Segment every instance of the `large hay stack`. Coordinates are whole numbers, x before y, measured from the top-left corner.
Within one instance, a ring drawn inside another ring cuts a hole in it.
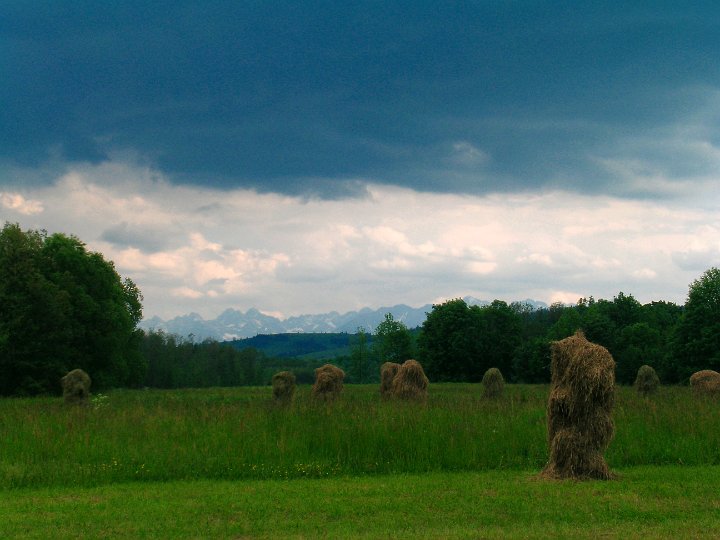
[[[380,393],[381,397],[386,399],[392,397],[393,391],[393,381],[397,373],[401,366],[400,364],[392,362],[386,362],[381,365],[380,372],[381,379],[380,384]]]
[[[497,399],[502,396],[504,389],[504,379],[501,372],[498,368],[493,367],[488,369],[485,373],[482,380],[483,393],[483,397],[490,399]]]
[[[424,401],[427,399],[427,390],[429,382],[420,363],[412,359],[404,362],[399,368],[392,382],[392,395],[396,398],[407,400]]]
[[[312,397],[326,401],[331,401],[338,398],[343,388],[343,382],[345,374],[343,370],[331,364],[327,364],[315,369],[316,380],[312,388]]]
[[[552,343],[552,381],[547,409],[548,437],[550,452],[549,462],[541,474],[543,477],[558,479],[610,479],[612,475],[602,455],[614,436],[614,426],[611,416],[614,399],[614,374],[615,362],[606,348],[588,341],[580,331],[573,336]]]
[[[88,403],[90,394],[91,379],[87,373],[81,369],[74,369],[61,378],[60,380],[63,391],[63,395],[65,403],[72,404],[78,404],[83,405]]]
[[[693,391],[696,395],[715,396],[720,395],[720,373],[712,370],[703,370],[695,373],[690,377],[690,384]]]
[[[654,369],[648,365],[644,365],[639,368],[634,385],[635,388],[639,394],[646,397],[655,393],[658,389],[660,385],[659,377]]]
[[[288,371],[281,371],[272,376],[272,381],[273,399],[277,404],[287,405],[292,402],[296,387],[296,378],[294,374]]]

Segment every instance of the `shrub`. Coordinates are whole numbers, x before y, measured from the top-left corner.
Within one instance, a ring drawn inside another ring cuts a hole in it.
[[[550,460],[541,474],[545,478],[608,479],[612,476],[602,454],[614,436],[614,427],[611,416],[614,399],[614,374],[615,362],[606,348],[588,341],[580,331],[573,336],[551,343],[552,357],[551,363],[552,379],[547,409],[548,439],[550,451]]]
[[[343,370],[331,364],[326,364],[314,370],[316,378],[312,390],[312,397],[326,401],[331,401],[338,398],[343,388],[343,382],[345,374]]]
[[[634,385],[638,393],[644,396],[648,396],[655,393],[658,389],[660,385],[659,377],[654,369],[648,365],[643,365],[638,370]]]
[[[397,373],[401,366],[400,364],[392,362],[386,362],[381,365],[380,372],[381,379],[380,384],[380,391],[381,397],[386,398],[392,397],[393,391],[393,381]]]
[[[427,398],[427,390],[429,382],[420,363],[415,360],[406,360],[399,368],[393,380],[392,387],[392,395],[397,398],[407,400],[425,401]]]
[[[87,405],[89,400],[91,381],[89,375],[84,371],[80,369],[74,369],[60,379],[63,391],[63,395],[65,403]]]
[[[281,371],[272,376],[272,380],[273,400],[280,404],[291,404],[296,388],[296,378],[294,374],[288,371]]]
[[[702,370],[693,374],[690,378],[690,384],[693,390],[696,395],[704,395],[711,396],[720,395],[720,373],[712,370]]]
[[[496,399],[502,396],[504,388],[504,379],[501,372],[498,368],[493,367],[488,369],[485,373],[482,380],[483,392],[483,397],[491,399]]]

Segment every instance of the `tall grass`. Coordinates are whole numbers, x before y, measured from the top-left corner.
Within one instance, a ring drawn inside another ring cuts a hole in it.
[[[548,387],[539,385],[507,385],[504,397],[498,401],[483,400],[480,384],[432,384],[427,405],[381,401],[376,385],[346,386],[339,401],[329,405],[312,403],[309,386],[299,387],[294,404],[286,409],[273,405],[270,387],[168,391],[114,391],[86,408],[64,406],[59,398],[0,399],[0,488],[48,485],[94,485],[129,481],[195,479],[283,478],[416,472],[501,469],[540,470],[547,459],[545,409]],[[618,432],[605,457],[612,468],[646,464],[676,464],[699,465],[720,464],[720,417],[717,402],[695,399],[686,388],[663,388],[651,399],[640,398],[631,388],[618,389],[614,418]]]

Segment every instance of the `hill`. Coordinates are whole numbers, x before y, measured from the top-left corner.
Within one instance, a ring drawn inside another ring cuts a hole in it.
[[[228,341],[229,344],[238,349],[254,348],[262,352],[269,357],[280,358],[327,359],[350,355],[352,334],[344,333],[284,333],[282,334],[262,334],[249,338]]]

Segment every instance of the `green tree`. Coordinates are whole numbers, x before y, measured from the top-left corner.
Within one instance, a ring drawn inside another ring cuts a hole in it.
[[[434,381],[480,381],[484,372],[477,365],[482,353],[480,335],[481,328],[480,317],[480,308],[476,306],[468,306],[463,299],[455,299],[433,306],[422,326],[418,339],[418,357],[429,378]]]
[[[548,337],[550,341],[559,340],[563,339],[572,335],[582,326],[582,320],[580,310],[576,307],[566,307],[549,330]]]
[[[658,366],[662,361],[663,354],[661,333],[643,321],[625,327],[621,330],[616,351],[613,356],[616,363],[616,378],[619,383],[630,385],[634,383],[639,368],[643,365]]]
[[[67,372],[72,356],[72,350],[68,345],[68,327],[70,312],[69,296],[47,279],[43,273],[45,262],[40,254],[46,237],[44,232],[33,231],[23,232],[18,225],[6,224],[0,233],[0,325],[4,338],[0,344],[0,394],[5,395],[15,394],[30,395],[59,389],[58,379]]]
[[[675,367],[678,377],[683,380],[696,371],[704,369],[720,370],[720,269],[712,267],[690,285],[689,292],[684,311],[678,324],[674,338]]]
[[[388,362],[402,363],[407,360],[414,358],[414,345],[412,336],[405,324],[400,321],[396,321],[391,313],[387,313],[384,319],[376,328],[373,337],[373,347],[379,363]]]
[[[370,345],[370,337],[363,327],[359,327],[355,335],[351,340],[350,372],[353,382],[360,383],[365,383],[374,378],[376,363],[373,358],[372,349]]]
[[[136,327],[142,316],[140,292],[132,281],[121,279],[111,262],[106,261],[99,253],[88,252],[80,239],[60,234],[47,235],[44,231],[22,231],[18,225],[6,223],[0,234],[0,328],[5,337],[0,343],[0,394],[33,394],[59,391],[59,377],[73,368],[82,368],[90,374],[95,388],[138,384],[143,379],[145,366],[139,351],[141,333]]]
[[[549,383],[551,378],[550,366],[551,360],[550,341],[545,338],[539,337],[523,342],[516,350],[513,359],[513,368],[514,380],[521,383]]]
[[[485,372],[492,367],[498,368],[507,379],[514,378],[512,371],[513,367],[513,358],[517,349],[522,344],[522,322],[521,315],[504,301],[495,300],[490,304],[480,308],[478,316],[480,327],[478,334],[480,354],[472,369],[471,380],[481,380]]]
[[[658,375],[663,383],[676,383],[680,382],[673,350],[673,337],[683,312],[683,307],[671,302],[655,301],[644,305],[642,309],[641,321],[646,323],[657,332],[660,338],[660,342],[658,346],[657,357],[653,359],[652,367],[656,369]]]

